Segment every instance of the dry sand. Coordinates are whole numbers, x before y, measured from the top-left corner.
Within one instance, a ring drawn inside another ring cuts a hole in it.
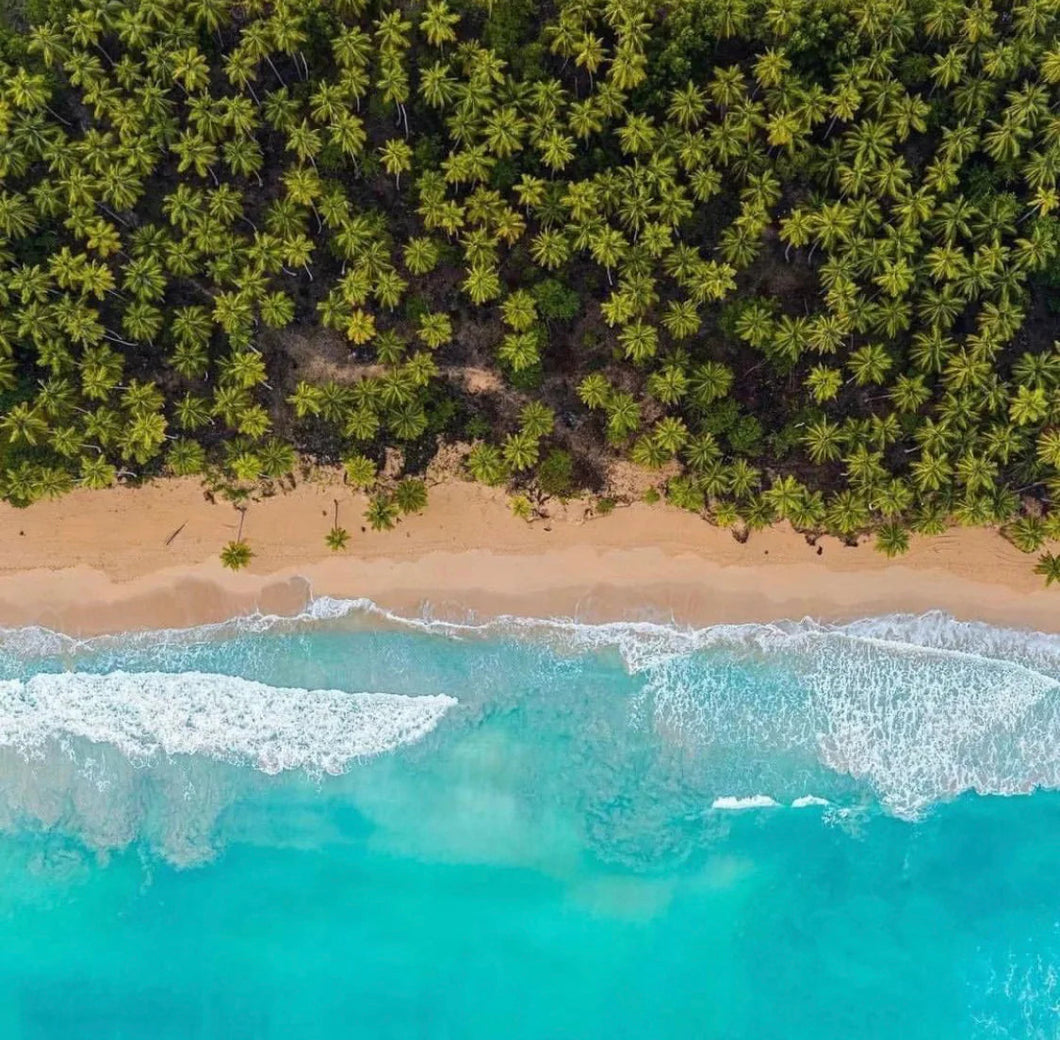
[[[510,613],[595,620],[663,618],[694,625],[809,617],[832,620],[933,609],[1010,626],[1060,632],[1060,588],[1046,589],[1033,570],[1035,558],[1020,553],[994,531],[957,529],[936,538],[914,537],[911,552],[893,563],[875,552],[868,542],[852,548],[826,536],[813,545],[784,526],[752,535],[744,545],[694,515],[662,505],[635,504],[589,520],[583,503],[573,503],[530,525],[512,516],[502,493],[458,481],[433,487],[428,510],[384,534],[362,529],[363,499],[326,474],[290,492],[250,504],[243,533],[256,555],[247,572],[227,573],[218,560],[219,549],[235,535],[240,515],[230,503],[208,501],[196,480],[167,480],[139,489],[79,492],[20,511],[0,504],[0,625],[41,624],[76,635],[206,623],[249,612],[298,613],[312,596],[366,597],[397,612],[453,615]],[[332,555],[323,544],[337,498],[341,523],[353,534],[347,551]]]

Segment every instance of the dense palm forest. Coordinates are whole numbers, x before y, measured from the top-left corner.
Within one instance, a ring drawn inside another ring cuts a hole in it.
[[[345,464],[348,481],[371,492],[368,521],[382,528],[425,503],[420,474],[441,443],[471,444],[463,465],[475,480],[509,487],[521,502],[583,490],[604,494],[608,461],[620,456],[661,472],[668,500],[742,533],[784,518],[801,530],[852,539],[869,530],[888,555],[906,549],[910,530],[938,533],[951,523],[997,525],[1026,553],[1060,534],[1060,352],[1051,331],[1060,305],[1060,0],[524,0],[5,0],[0,86],[0,493],[12,504],[164,473],[199,474],[245,487],[282,479],[305,459]],[[312,329],[309,344],[342,341],[342,360],[326,378],[308,378],[289,340]],[[405,479],[380,478],[389,447],[402,448]],[[456,378],[470,368],[491,374],[486,390]],[[1038,569],[1060,579],[1060,559],[1044,552]]]

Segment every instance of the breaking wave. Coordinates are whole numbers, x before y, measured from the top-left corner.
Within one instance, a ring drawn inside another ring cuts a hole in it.
[[[141,841],[174,865],[186,866],[210,860],[223,840],[217,828],[229,806],[264,789],[274,790],[278,773],[308,780],[343,772],[352,761],[380,755],[427,736],[456,701],[448,696],[409,696],[275,687],[235,677],[198,672],[170,673],[42,673],[25,680],[0,680],[0,830],[11,832],[29,827],[75,834],[89,847],[103,854]]]
[[[720,797],[714,809],[762,805],[759,783],[769,779],[788,805],[816,804],[788,794],[794,784],[814,780],[812,765],[868,785],[885,809],[903,818],[916,818],[934,803],[965,793],[1021,795],[1039,788],[1060,788],[1060,637],[1029,631],[1007,630],[934,612],[923,615],[895,615],[830,626],[810,620],[764,624],[722,625],[697,630],[651,621],[589,625],[572,621],[501,618],[480,624],[426,618],[405,620],[405,624],[463,639],[486,633],[538,638],[563,651],[618,652],[626,672],[643,679],[633,717],[669,740],[722,760],[732,776],[734,762],[743,757],[748,795]]]
[[[214,623],[177,629],[138,631],[78,638],[41,626],[0,628],[0,654],[21,660],[94,651],[105,647],[165,646],[316,629],[332,625],[344,628],[393,628],[419,631],[459,639],[506,638],[540,641],[561,650],[615,649],[629,672],[642,671],[665,660],[711,650],[783,651],[791,642],[814,636],[876,640],[899,649],[951,650],[977,657],[1019,662],[1060,680],[1060,634],[997,627],[984,622],[959,620],[940,610],[919,614],[893,614],[840,623],[823,623],[809,617],[765,623],[721,624],[700,628],[682,625],[671,619],[592,623],[564,617],[541,618],[503,615],[480,618],[471,611],[462,619],[434,617],[428,604],[419,616],[398,614],[364,598],[315,597],[296,615],[249,614]]]
[[[72,738],[113,745],[133,761],[164,755],[202,755],[221,760],[251,765],[270,775],[292,769],[337,774],[352,760],[380,754],[424,737],[456,701],[448,696],[407,697],[402,695],[280,688],[232,676],[196,673],[112,673],[38,674],[27,680],[0,681],[0,747],[12,747],[24,753],[39,752],[48,741]]]
[[[727,796],[716,797],[710,807],[716,811],[737,811],[755,809],[773,809],[786,807],[784,803],[779,802],[769,795],[760,794],[741,797]],[[796,809],[817,807],[822,808],[830,807],[831,803],[826,799],[811,795],[805,795],[794,798],[787,807]]]
[[[766,795],[754,795],[746,797],[735,797],[725,796],[714,799],[711,807],[715,810],[737,811],[750,809],[777,808],[781,805],[771,797]]]
[[[10,658],[13,662],[103,650],[111,647],[125,649],[141,646],[159,647],[171,644],[186,645],[192,643],[218,641],[246,636],[296,631],[304,627],[361,616],[367,621],[377,621],[391,616],[367,599],[337,599],[322,597],[310,601],[304,611],[294,615],[280,615],[256,613],[240,615],[224,621],[183,628],[140,630],[86,637],[76,637],[42,626],[0,627],[0,657]]]
[[[664,620],[589,624],[570,619],[402,617],[367,601],[321,597],[297,617],[251,616],[199,628],[74,640],[43,629],[0,630],[0,657],[78,659],[83,652],[121,655],[131,648],[174,650],[164,666],[182,668],[182,647],[262,635],[386,629],[496,646],[494,671],[504,671],[506,644],[536,645],[566,661],[590,654],[614,658],[637,683],[629,711],[632,726],[717,765],[707,805],[716,797],[746,799],[763,790],[789,806],[815,787],[830,802],[857,802],[864,790],[886,810],[909,819],[966,791],[1006,795],[1060,787],[1060,637],[957,620],[944,614],[896,615],[831,625],[810,620],[688,628]],[[282,769],[286,760],[324,771],[399,736],[410,716],[432,726],[444,707],[427,700],[363,731],[344,727],[342,740],[330,745],[306,734],[306,725],[316,717],[325,732],[335,704],[350,712],[361,710],[349,695],[301,693],[320,715],[291,713],[292,727],[266,748],[262,730],[238,729],[238,746],[214,747],[205,731],[174,724],[167,739],[154,731],[115,729],[116,738],[137,748],[168,739],[199,740],[206,754],[241,755]],[[495,689],[468,690],[469,703],[487,712]],[[239,680],[224,680],[236,691]]]

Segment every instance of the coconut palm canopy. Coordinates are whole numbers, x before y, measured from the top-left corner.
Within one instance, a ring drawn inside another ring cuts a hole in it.
[[[0,493],[15,505],[130,475],[218,473],[244,484],[287,474],[301,457],[345,463],[353,481],[374,493],[368,519],[378,528],[421,506],[422,488],[379,489],[373,478],[388,446],[400,446],[414,474],[444,441],[473,443],[466,465],[476,480],[556,494],[596,487],[615,454],[667,471],[669,500],[723,522],[757,527],[782,517],[801,529],[850,537],[872,529],[883,552],[903,552],[909,530],[936,532],[950,522],[1000,525],[1028,553],[1060,531],[1060,357],[1051,329],[1059,306],[1060,4],[1057,0],[691,0],[666,6],[646,0],[410,0],[249,0],[31,0],[6,14],[0,86]],[[347,346],[351,357],[320,378],[285,330],[313,326]],[[470,366],[493,371],[489,390],[474,393],[456,376]]]

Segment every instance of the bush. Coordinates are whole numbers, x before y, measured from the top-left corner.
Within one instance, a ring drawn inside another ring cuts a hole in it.
[[[514,371],[509,365],[501,365],[513,388],[525,392],[530,392],[538,390],[543,382],[544,374],[542,364],[538,363],[518,372]]]
[[[492,433],[492,426],[486,417],[480,414],[475,414],[468,419],[464,427],[464,435],[466,439],[471,441],[485,439]]]
[[[554,278],[548,278],[535,285],[531,290],[541,315],[546,319],[567,320],[573,319],[579,312],[581,303],[579,294]]]
[[[701,421],[701,431],[715,435],[719,435],[727,432],[735,426],[739,419],[739,405],[733,398],[727,398],[713,405],[704,414]]]
[[[569,452],[559,449],[552,449],[540,464],[537,473],[538,481],[542,491],[547,495],[562,498],[570,497],[573,491],[573,458]]]
[[[762,426],[759,420],[754,415],[743,415],[728,433],[728,439],[733,451],[738,454],[753,455],[760,451],[763,433]]]

